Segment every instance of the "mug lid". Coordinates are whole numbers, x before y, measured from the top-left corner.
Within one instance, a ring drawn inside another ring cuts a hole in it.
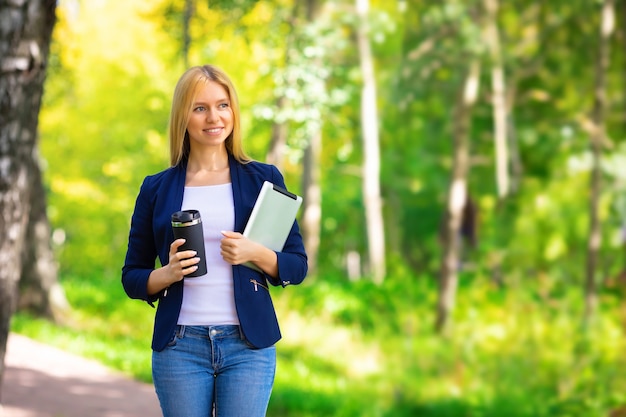
[[[200,219],[200,214],[198,210],[185,210],[183,211],[178,211],[172,214],[171,219],[172,223],[185,223]]]

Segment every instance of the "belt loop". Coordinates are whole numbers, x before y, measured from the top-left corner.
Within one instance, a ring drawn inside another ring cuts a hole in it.
[[[179,338],[183,338],[185,333],[186,326],[184,325],[178,325],[177,333],[177,337]]]
[[[243,332],[242,327],[240,324],[239,326],[237,326],[239,331],[240,337],[241,340],[245,341],[246,339],[246,338]]]

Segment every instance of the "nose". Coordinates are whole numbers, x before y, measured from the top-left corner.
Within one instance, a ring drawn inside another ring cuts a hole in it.
[[[216,110],[214,109],[208,109],[206,113],[206,120],[210,122],[211,121],[215,121],[218,119]]]

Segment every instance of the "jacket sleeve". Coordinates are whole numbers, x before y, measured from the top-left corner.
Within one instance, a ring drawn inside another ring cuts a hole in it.
[[[147,284],[150,273],[155,269],[155,262],[157,255],[153,230],[153,192],[150,191],[149,177],[144,180],[139,192],[132,217],[127,251],[124,265],[122,269],[122,283],[125,291],[130,298],[146,300],[151,305],[158,299],[158,295],[147,295]]]
[[[278,276],[275,278],[266,275],[266,279],[273,285],[281,285],[283,286],[300,284],[305,279],[308,269],[308,260],[303,243],[297,220],[295,220],[282,251],[277,252],[278,266]],[[275,166],[272,166],[272,182],[277,185],[286,188],[283,176]]]

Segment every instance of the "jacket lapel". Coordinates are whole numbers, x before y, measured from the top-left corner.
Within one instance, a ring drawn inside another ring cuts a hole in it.
[[[229,163],[232,187],[234,207],[235,209],[235,223],[234,231],[243,232],[245,225],[245,208],[243,203],[242,184],[241,166],[236,161],[233,156],[229,154]]]

